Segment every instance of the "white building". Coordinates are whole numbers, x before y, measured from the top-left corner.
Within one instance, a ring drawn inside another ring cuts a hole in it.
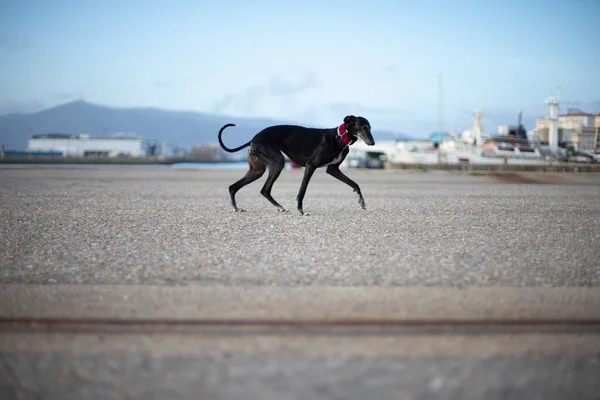
[[[558,141],[570,143],[580,150],[592,151],[597,151],[597,144],[595,124],[596,118],[600,118],[600,113],[599,115],[588,113],[575,109],[569,109],[567,113],[558,116]],[[536,131],[541,141],[545,142],[549,141],[550,118],[546,117],[536,119]]]
[[[139,138],[122,136],[91,138],[86,134],[42,134],[33,136],[29,139],[27,151],[31,152],[48,151],[56,151],[60,152],[65,156],[73,156],[77,157],[88,156],[106,156],[110,157],[123,156],[139,157],[147,154],[143,139]]]

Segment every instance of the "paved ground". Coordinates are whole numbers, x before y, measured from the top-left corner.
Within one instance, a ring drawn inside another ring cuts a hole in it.
[[[596,399],[600,388],[600,335],[596,333],[555,334],[547,333],[450,332],[431,334],[404,332],[381,334],[349,332],[339,334],[295,332],[253,333],[239,329],[187,329],[172,332],[165,328],[155,332],[116,330],[81,333],[66,331],[46,332],[42,329],[23,332],[2,324],[0,332],[0,399],[85,399],[198,399],[363,399],[369,396],[384,399],[522,399]],[[0,285],[0,315],[7,317],[160,318],[183,319],[204,318],[349,319],[422,318],[426,319],[599,318],[600,291],[593,288],[397,288],[287,287],[128,286],[64,285]]]
[[[294,212],[280,213],[259,194],[264,179],[239,191],[239,204],[249,210],[245,213],[233,213],[229,205],[227,186],[242,175],[244,171],[216,171],[106,168],[98,169],[0,170],[0,249],[2,257],[0,283],[145,283],[303,286],[307,285],[448,286],[530,286],[543,285],[600,286],[600,205],[600,175],[584,174],[568,177],[559,175],[530,175],[524,184],[482,176],[450,175],[446,173],[406,173],[352,170],[348,172],[361,186],[369,209],[361,210],[351,189],[319,171],[309,187],[305,201],[306,218]],[[285,171],[274,187],[274,197],[291,210],[301,179],[301,171]]]
[[[3,391],[0,387],[0,397],[8,399],[59,399],[63,400],[98,399],[272,399],[417,399],[522,399],[533,400],[560,399],[597,400],[599,389],[600,363],[597,358],[545,357],[513,358],[507,357],[474,359],[441,357],[433,362],[429,359],[342,357],[314,359],[293,356],[276,358],[265,358],[246,356],[232,358],[194,357],[162,358],[158,359],[141,356],[121,356],[107,357],[87,356],[61,357],[52,355],[42,358],[24,357],[6,359],[0,371],[10,377],[17,373],[22,375],[23,387],[19,392]]]
[[[297,319],[395,320],[416,319],[436,320],[441,319],[467,319],[471,320],[494,319],[600,319],[600,291],[596,288],[562,287],[558,288],[536,287],[475,287],[463,288],[415,287],[298,287],[222,286],[188,285],[184,286],[46,284],[0,284],[0,316],[8,317],[97,318],[132,318],[217,319],[221,318],[268,319],[292,320]]]
[[[249,212],[233,213],[228,203],[227,186],[244,172],[124,168],[55,168],[51,169],[0,169],[0,317],[220,318],[449,318],[598,318],[600,307],[600,176],[589,174],[524,174],[495,177],[439,173],[351,170],[347,173],[361,185],[369,209],[362,211],[352,190],[319,171],[308,189],[305,205],[310,217],[279,213],[258,193],[264,179],[239,192],[239,204]],[[535,333],[356,335],[229,335],[201,333],[22,332],[0,324],[0,399],[182,399],[328,399],[332,398],[473,399],[596,399],[600,389],[600,336],[596,333],[567,334]],[[302,173],[285,170],[274,189],[274,197],[292,210]]]

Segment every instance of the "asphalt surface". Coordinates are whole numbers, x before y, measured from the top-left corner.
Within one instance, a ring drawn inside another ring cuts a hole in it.
[[[368,210],[361,210],[352,189],[320,171],[310,183],[303,208],[311,215],[302,218],[295,210],[294,201],[301,179],[301,171],[284,171],[274,187],[273,196],[292,211],[281,214],[259,193],[265,178],[239,191],[238,204],[248,212],[235,214],[229,204],[227,186],[244,174],[242,170],[226,171],[117,168],[59,169],[0,169],[0,241],[1,257],[0,283],[183,284],[221,285],[328,286],[598,286],[600,282],[600,176],[593,174],[552,174],[510,175],[499,178],[438,173],[350,170],[346,172],[362,187]]]
[[[600,367],[597,357],[544,357],[514,358],[509,357],[473,359],[443,357],[433,361],[429,359],[391,358],[338,357],[310,359],[292,356],[268,359],[246,356],[232,358],[194,357],[154,359],[142,356],[116,356],[108,358],[89,356],[62,357],[48,356],[42,358],[24,357],[7,359],[0,366],[0,374],[9,379],[16,373],[23,375],[24,389],[17,391],[0,391],[0,397],[8,399],[138,399],[311,399],[475,399],[565,399],[598,399]]]
[[[188,318],[357,319],[598,319],[600,307],[600,176],[593,174],[531,174],[475,175],[442,172],[346,171],[362,188],[368,210],[361,210],[352,189],[321,172],[314,174],[303,205],[309,216],[298,216],[293,203],[301,180],[301,171],[284,170],[272,193],[290,212],[281,214],[259,193],[265,178],[239,191],[238,204],[248,212],[233,213],[226,188],[245,171],[172,170],[165,168],[0,168],[0,399],[363,399],[369,397],[380,399],[597,399],[600,387],[600,335],[595,331],[436,332],[430,333],[402,331],[377,334],[279,332],[268,334],[231,329],[219,333],[202,330],[121,331],[94,327],[84,331],[12,326],[6,318]]]
[[[445,320],[497,320],[518,319],[526,321],[544,319],[579,320],[600,319],[600,292],[597,288],[563,287],[493,287],[446,288],[432,287],[336,287],[328,286],[290,287],[178,285],[93,285],[71,284],[0,284],[0,317],[58,318],[167,319],[197,319],[210,320],[227,319],[262,320],[267,319],[288,320],[361,320],[365,321],[418,319],[428,321]]]

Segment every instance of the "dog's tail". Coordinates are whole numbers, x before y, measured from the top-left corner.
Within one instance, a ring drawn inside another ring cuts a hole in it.
[[[221,138],[223,131],[228,127],[237,126],[234,124],[225,124],[219,131],[218,136],[219,143],[224,150],[228,152],[233,153],[238,151],[250,145],[251,141],[250,141],[243,145],[233,149],[226,147]]]

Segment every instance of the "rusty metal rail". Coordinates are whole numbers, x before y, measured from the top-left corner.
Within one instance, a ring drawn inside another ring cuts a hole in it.
[[[541,334],[600,335],[600,319],[438,319],[434,320],[418,319],[273,319],[132,319],[107,318],[34,318],[0,317],[0,332],[39,333],[113,334],[185,334],[208,335],[318,335],[341,336],[395,336],[418,335],[486,335],[515,334]]]

